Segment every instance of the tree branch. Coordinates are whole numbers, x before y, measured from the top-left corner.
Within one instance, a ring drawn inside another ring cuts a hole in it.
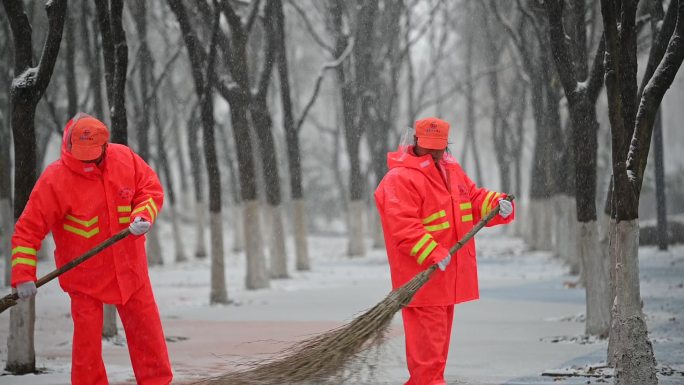
[[[342,54],[332,62],[324,64],[320,71],[314,86],[314,90],[295,126],[295,131],[299,132],[309,112],[316,100],[321,87],[324,76],[326,70],[335,68],[342,64],[352,51],[354,46],[355,39],[351,38]]]
[[[595,103],[599,95],[604,83],[604,67],[605,45],[605,38],[602,36],[596,51],[590,75],[587,84],[587,96],[592,103]]]
[[[14,58],[15,72],[16,77],[32,66],[32,43],[31,39],[32,33],[32,29],[24,8],[24,2],[15,0],[2,0],[12,32],[14,42],[15,60]]]
[[[671,0],[660,30],[653,43],[640,87],[637,95],[638,99],[636,100],[641,100],[642,95],[646,86],[654,75],[657,67],[660,63],[668,47],[668,44],[675,29],[676,24],[683,22],[678,19],[677,4],[683,1]]]
[[[315,30],[304,10],[298,5],[296,1],[288,0],[288,4],[293,7],[300,17],[304,22],[304,26],[311,36],[316,43],[321,47],[327,51],[333,56],[335,51],[334,47],[326,43]]]
[[[634,186],[636,191],[640,191],[649,150],[654,121],[665,93],[672,83],[684,59],[684,1],[680,0],[677,7],[677,21],[663,57],[650,80],[644,88],[637,113],[633,137],[631,141],[627,158],[627,168],[630,179]]]
[[[249,14],[246,22],[244,28],[246,34],[250,33],[255,21],[259,11],[260,5],[260,0],[254,0],[252,8]]]
[[[557,73],[565,90],[566,97],[570,100],[577,98],[578,88],[578,81],[570,50],[566,42],[566,35],[563,25],[563,0],[547,0],[545,2],[547,13],[549,20],[549,39],[553,58],[557,67]]]

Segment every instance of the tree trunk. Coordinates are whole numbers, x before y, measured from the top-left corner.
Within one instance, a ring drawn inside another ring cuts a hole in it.
[[[198,141],[198,128],[194,125],[188,125],[188,145],[190,153],[191,173],[194,178],[195,211],[196,241],[195,257],[200,258],[204,258],[207,256],[205,239],[206,217],[207,208],[204,199],[204,194],[200,152]]]
[[[280,93],[282,106],[283,122],[285,133],[290,181],[290,187],[294,210],[294,228],[296,263],[297,270],[309,270],[310,266],[307,241],[306,214],[303,198],[301,159],[299,139],[299,132],[295,124],[292,108],[285,31],[285,19],[281,0],[273,0],[274,12],[277,35],[277,51],[276,55],[277,67],[280,83]]]
[[[293,200],[294,222],[295,241],[296,257],[296,269],[299,271],[306,271],[310,270],[310,261],[308,253],[307,241],[306,218],[306,209],[304,199]]]
[[[11,27],[14,46],[14,80],[10,89],[11,125],[14,135],[15,173],[14,213],[13,217],[15,221],[19,218],[24,209],[37,178],[35,118],[36,108],[50,81],[61,43],[67,8],[67,0],[48,1],[45,6],[48,19],[48,34],[37,66],[33,67],[33,55],[31,27],[24,9],[23,1],[2,0]],[[13,307],[10,311],[10,328],[8,342],[8,350],[6,370],[16,374],[35,372],[34,329],[35,319],[35,307],[34,300],[30,300]]]
[[[580,257],[584,258],[583,262],[586,290],[586,334],[593,335],[603,338],[607,338],[610,327],[610,311],[612,298],[610,296],[608,272],[606,268],[608,264],[601,250],[598,237],[598,226],[596,221],[591,221],[587,222],[578,222],[578,237],[579,253]]]
[[[111,305],[105,304],[103,308],[103,319],[102,338],[109,339],[114,337],[118,334],[117,325],[117,311],[115,305]]]
[[[247,289],[257,289],[266,288],[270,286],[264,258],[261,239],[258,235],[261,230],[259,215],[259,203],[255,200],[247,200],[243,201],[244,209],[243,215],[247,255],[247,268],[246,285]],[[259,259],[255,256],[261,256]]]
[[[77,94],[78,85],[75,72],[75,48],[74,21],[71,16],[67,15],[65,22],[65,59],[66,63],[65,74],[65,80],[67,91],[67,110],[68,118],[75,116],[78,111],[78,92]]]
[[[616,243],[621,246],[616,249],[616,294],[613,318],[613,331],[618,333],[614,354],[615,354],[616,385],[657,384],[655,361],[652,344],[647,335],[647,328],[642,309],[640,290],[638,262],[639,228],[638,220],[617,221],[616,236]]]
[[[664,156],[661,111],[657,114],[654,126],[653,140],[654,144],[655,178],[656,203],[657,221],[657,241],[659,250],[667,250],[669,241],[666,204],[666,195],[664,171]]]
[[[83,49],[84,59],[88,64],[90,87],[92,87],[93,99],[92,111],[98,118],[104,122],[107,117],[105,116],[102,97],[102,57],[99,53],[101,46],[96,32],[98,29],[97,18],[93,17],[92,13],[89,6],[90,2],[84,0],[82,3],[81,18],[80,22],[82,30],[82,41],[87,46]],[[91,37],[91,27],[93,32]]]
[[[229,303],[225,280],[225,271],[223,253],[224,249],[223,242],[223,224],[220,210],[219,212],[210,212],[210,223],[211,245],[212,254],[211,263],[211,282],[210,303],[215,304],[217,303],[222,304]]]

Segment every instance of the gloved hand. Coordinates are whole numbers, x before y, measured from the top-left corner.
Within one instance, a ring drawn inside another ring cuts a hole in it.
[[[449,255],[437,263],[438,266],[441,271],[445,271],[445,270],[451,259],[451,255]]]
[[[500,199],[498,202],[500,208],[499,215],[504,219],[511,215],[513,211],[513,206],[511,202],[505,199]]]
[[[37,289],[36,285],[34,281],[27,281],[17,285],[17,293],[20,300],[27,300],[34,297],[37,293]]]
[[[144,234],[149,231],[151,225],[152,224],[141,217],[135,217],[133,221],[129,226],[129,230],[131,234],[136,235],[136,236]]]

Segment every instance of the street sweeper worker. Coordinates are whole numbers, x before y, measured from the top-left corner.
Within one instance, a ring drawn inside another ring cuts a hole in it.
[[[108,383],[102,356],[103,304],[115,304],[124,328],[137,385],[166,385],[172,381],[172,372],[159,314],[149,280],[145,250],[145,234],[157,218],[163,202],[163,191],[156,173],[131,149],[123,145],[108,143],[109,131],[102,121],[80,112],[65,125],[60,159],[49,165],[39,178],[20,217],[16,223],[12,241],[11,283],[22,301],[36,296],[36,255],[46,234],[51,230],[56,247],[54,254],[57,268],[128,227],[130,235],[59,277],[60,286],[71,297],[71,316],[74,324],[71,380],[74,385],[104,385]]]
[[[446,121],[433,117],[415,121],[415,134],[411,144],[404,143],[397,151],[388,154],[388,171],[375,191],[375,198],[381,219],[394,289],[398,288],[432,265],[437,264],[439,268],[402,311],[406,345],[407,364],[410,376],[406,385],[432,385],[445,384],[444,373],[448,352],[455,304],[479,298],[474,238],[453,256],[449,257],[449,249],[495,207],[500,204],[500,212],[487,226],[509,223],[514,219],[514,205],[503,198],[507,195],[479,187],[468,177],[453,156],[446,152],[450,125]]]

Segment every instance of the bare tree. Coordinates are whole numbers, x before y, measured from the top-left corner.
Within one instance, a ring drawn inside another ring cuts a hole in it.
[[[105,78],[111,123],[111,141],[115,143],[127,144],[127,119],[125,101],[125,91],[128,60],[128,48],[122,22],[123,0],[95,0],[101,38],[105,72]]]
[[[11,151],[10,97],[8,93],[1,93],[0,98],[0,217],[2,221],[0,225],[0,237],[3,241],[0,245],[0,253],[4,258],[4,285],[9,287],[11,276],[11,234],[13,230],[14,217],[12,213],[12,183],[10,149]],[[0,41],[0,89],[9,89],[12,78],[9,70],[12,66],[11,43],[11,31],[4,13],[0,13],[0,27],[5,38]]]
[[[11,88],[11,124],[14,136],[15,169],[14,216],[15,222],[23,211],[37,178],[36,149],[36,142],[34,121],[36,108],[50,81],[59,51],[67,9],[67,0],[48,1],[45,6],[49,24],[47,37],[37,66],[33,66],[33,50],[31,26],[25,11],[23,1],[2,0],[11,27],[14,45],[14,78]],[[34,328],[35,320],[35,301],[32,299],[13,307],[10,312],[10,329],[8,341],[8,353],[6,370],[19,374],[35,372]]]
[[[596,103],[603,84],[603,57],[604,45],[602,39],[596,50],[594,62],[590,73],[588,63],[587,23],[585,21],[585,1],[575,1],[570,13],[565,15],[571,20],[570,46],[564,26],[564,2],[559,0],[545,2],[549,23],[549,39],[557,71],[565,92],[573,131],[571,136],[576,158],[583,160],[575,164],[575,188],[578,237],[578,254],[581,261],[586,289],[586,332],[591,335],[608,336],[611,300],[608,288],[609,277],[607,261],[603,259],[599,249],[596,204],[596,169],[598,140],[597,135],[599,125],[596,116]]]
[[[658,34],[656,43],[652,47],[641,85],[637,86],[637,39],[636,10],[638,2],[634,0],[618,3],[611,0],[601,0],[601,7],[605,33],[605,82],[607,91],[612,141],[612,164],[614,185],[612,211],[615,227],[611,244],[620,246],[611,247],[611,263],[615,271],[615,298],[610,338],[615,339],[613,352],[616,371],[616,384],[657,384],[654,355],[643,314],[639,283],[638,242],[639,236],[638,213],[639,199],[654,123],[661,101],[674,79],[684,59],[684,1],[672,1]]]
[[[209,58],[201,46],[193,30],[186,10],[181,0],[168,0],[168,4],[178,20],[187,51],[191,62],[193,78],[197,95],[200,102],[200,116],[202,124],[206,166],[208,176],[211,243],[211,282],[210,303],[228,303],[228,298],[225,280],[222,221],[221,212],[221,181],[214,141],[213,88],[210,84],[212,77],[216,48],[217,38],[219,31],[219,9],[214,10],[212,26],[212,39],[209,52]]]

